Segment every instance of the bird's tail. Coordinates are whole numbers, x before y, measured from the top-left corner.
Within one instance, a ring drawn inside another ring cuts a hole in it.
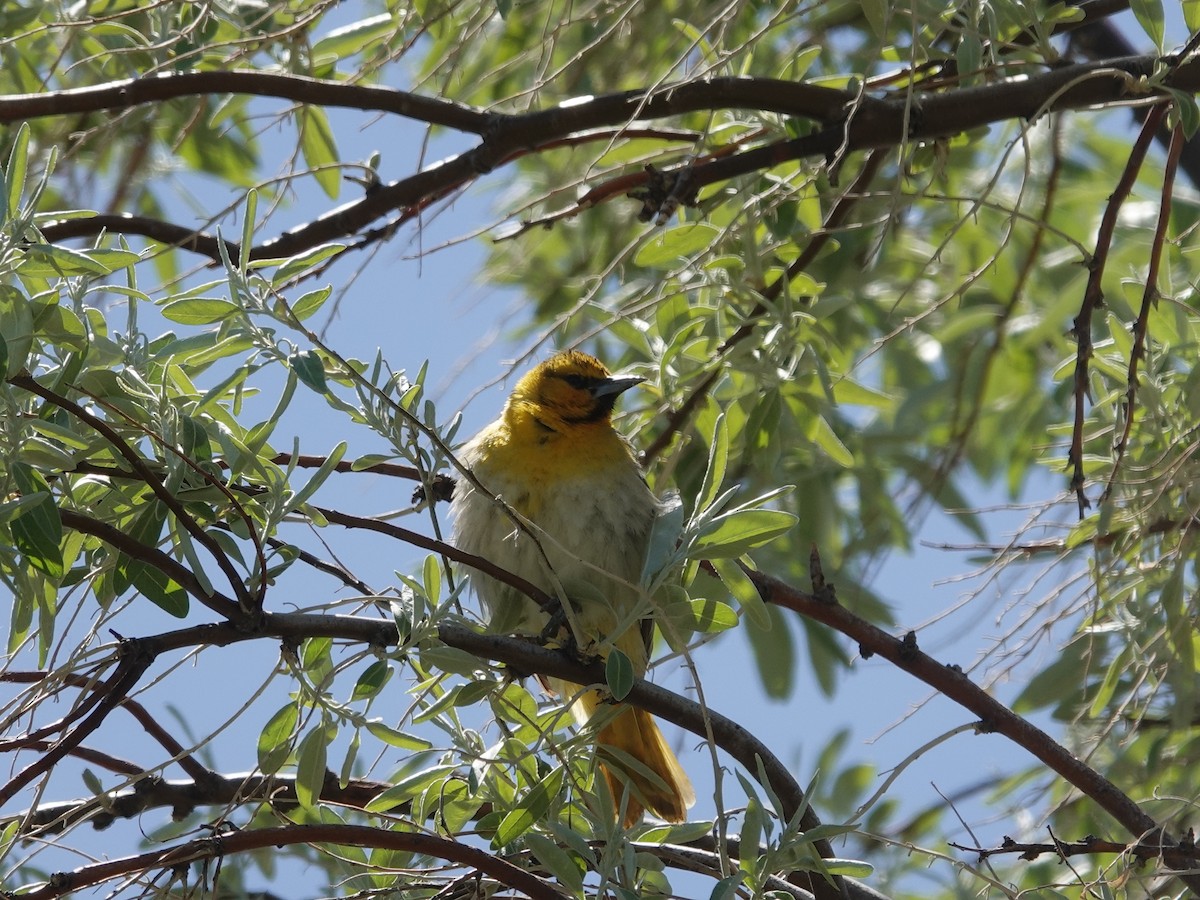
[[[598,746],[617,752],[607,754],[612,761],[602,765],[602,771],[615,803],[620,807],[622,794],[626,794],[624,824],[627,828],[639,821],[644,807],[667,822],[678,823],[686,820],[687,809],[695,803],[694,788],[651,715],[639,708],[621,704],[612,719],[602,726],[597,735]],[[574,713],[582,722],[590,718],[605,701],[600,692],[586,691],[576,702]],[[619,772],[614,770],[614,762],[619,766]]]

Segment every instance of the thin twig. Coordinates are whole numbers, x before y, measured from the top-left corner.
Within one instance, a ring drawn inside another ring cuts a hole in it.
[[[757,318],[769,303],[777,299],[791,282],[812,263],[836,232],[848,219],[850,211],[866,192],[885,156],[881,150],[869,154],[854,182],[832,207],[821,229],[812,236],[804,250],[773,283],[763,289],[762,298],[749,313],[748,320],[723,342],[718,349],[710,372],[669,416],[663,429],[648,446],[642,455],[643,464],[647,464],[657,458],[689,420],[696,409],[716,384],[722,371],[722,361],[729,351],[752,333],[757,324]]]
[[[195,758],[168,732],[158,722],[141,703],[125,696],[118,704],[135,719],[145,732],[162,746],[189,776],[199,781],[212,777],[214,773]],[[37,684],[52,678],[68,686],[84,690],[93,691],[99,687],[94,680],[71,673],[64,674],[41,671],[0,672],[0,683]]]
[[[104,722],[110,712],[128,695],[157,655],[152,649],[147,639],[123,642],[120,646],[120,659],[110,678],[96,688],[95,696],[99,698],[90,713],[80,721],[78,725],[52,745],[44,754],[23,770],[11,778],[0,790],[0,807],[10,801],[21,789],[48,772]]]
[[[1133,341],[1128,365],[1123,428],[1114,450],[1114,464],[1101,499],[1107,500],[1115,485],[1126,451],[1136,411],[1139,360],[1145,356],[1148,334],[1148,322],[1151,309],[1157,302],[1159,296],[1158,285],[1159,270],[1171,213],[1175,177],[1184,143],[1182,128],[1177,125],[1173,131],[1165,166],[1158,219],[1150,251],[1145,284],[1139,314],[1134,326]]]
[[[1166,103],[1156,105],[1147,115],[1121,177],[1106,206],[1097,235],[1096,246],[1088,266],[1089,275],[1080,311],[1074,320],[1072,330],[1077,346],[1074,379],[1074,418],[1068,463],[1072,468],[1071,488],[1076,494],[1081,520],[1091,504],[1084,491],[1086,481],[1083,464],[1084,444],[1085,401],[1089,395],[1088,374],[1092,350],[1091,325],[1093,313],[1103,304],[1102,279],[1120,208],[1130,193],[1150,145],[1168,107]]]
[[[239,574],[224,549],[190,514],[143,457],[107,422],[68,398],[44,386],[27,373],[10,376],[9,383],[36,395],[73,416],[100,434],[130,466],[189,534],[212,554],[238,599],[237,603],[223,610],[215,606],[210,608],[247,625],[251,625],[253,601],[243,579]],[[202,591],[198,598],[208,593]]]

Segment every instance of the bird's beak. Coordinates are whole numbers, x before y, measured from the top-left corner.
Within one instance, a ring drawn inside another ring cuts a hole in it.
[[[618,395],[631,388],[645,381],[642,377],[631,376],[627,377],[611,377],[596,385],[592,390],[593,396],[597,398]]]

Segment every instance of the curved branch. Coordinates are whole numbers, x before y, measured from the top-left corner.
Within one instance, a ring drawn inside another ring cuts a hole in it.
[[[149,466],[146,459],[129,445],[110,424],[73,401],[44,386],[28,374],[18,374],[7,378],[10,384],[28,391],[69,414],[87,425],[103,437],[130,466],[193,539],[211,553],[240,602],[225,610],[213,605],[211,599],[200,599],[216,611],[249,625],[251,617],[250,611],[255,605],[244,583],[225,550],[187,511],[183,505]],[[188,571],[188,577],[195,581],[194,577]]]
[[[402,179],[373,188],[360,198],[250,249],[251,259],[284,257],[359,233],[376,221],[400,211],[422,209],[512,159],[551,146],[578,132],[703,110],[726,108],[754,109],[810,119],[827,126],[813,134],[724,158],[692,170],[699,178],[716,180],[786,161],[945,138],[999,121],[1034,118],[1049,112],[1160,97],[1141,86],[1163,60],[1146,55],[1064,66],[1047,72],[969,88],[956,88],[933,94],[901,95],[881,100],[806,84],[758,78],[718,78],[582,99],[549,109],[517,114],[484,113],[444,101],[431,101],[437,109],[416,112],[419,119],[442,124],[441,115],[470,124],[482,138],[474,148]],[[266,78],[264,74],[231,72],[164,76],[90,89],[91,94],[70,94],[72,104],[91,110],[126,107],[146,92],[178,96],[193,92],[202,81],[176,82],[176,78],[205,76],[227,93],[242,75]],[[1162,81],[1165,86],[1191,92],[1200,89],[1200,60],[1194,59],[1175,65]],[[47,240],[98,233],[102,226],[96,219],[77,219],[42,227]],[[25,114],[52,115],[55,93],[19,96]],[[172,230],[173,243],[190,242],[216,262],[221,260],[213,238]],[[397,95],[394,111],[404,115],[415,95],[378,88],[355,88]],[[335,96],[348,85],[315,82]],[[120,218],[100,220],[109,231],[120,231]],[[0,122],[5,120],[4,100],[0,97]],[[315,97],[297,89],[308,103]]]
[[[709,723],[716,743],[757,778],[760,763],[789,820],[800,812],[802,827],[807,830],[820,823],[792,772],[758,738],[732,720],[668,690],[638,678],[624,701],[633,704],[706,740]],[[223,646],[254,638],[275,638],[297,643],[305,638],[322,637],[357,641],[381,647],[396,644],[397,634],[394,622],[354,616],[275,613],[265,613],[260,632],[251,636],[226,623],[194,627],[158,635],[154,639],[156,647],[162,650],[186,648],[201,643]],[[459,624],[441,624],[436,629],[441,642],[487,660],[502,662],[521,672],[559,677],[576,684],[606,684],[605,665],[599,661],[584,662],[564,652],[548,649],[519,638],[479,632]],[[831,846],[822,840],[821,856],[833,856]]]
[[[213,776],[213,772],[197,760],[168,732],[158,722],[141,703],[125,696],[118,704],[134,718],[147,734],[160,744],[179,764],[182,769],[193,778],[201,781]],[[55,673],[40,671],[15,671],[0,673],[0,682],[20,684],[38,684],[52,677],[57,681],[71,687],[89,691],[95,690],[97,686],[92,680],[73,673]],[[127,774],[140,774],[145,771],[140,769],[136,771],[123,771]]]
[[[821,590],[818,596],[804,592],[761,572],[746,570],[763,600],[827,625],[857,641],[863,656],[878,655],[917,678],[980,718],[980,731],[1001,734],[1023,748],[1108,812],[1135,840],[1160,843],[1165,848],[1177,847],[1177,841],[1160,825],[1112,782],[1077,758],[1048,735],[998,701],[972,682],[957,665],[940,663],[918,649],[915,632],[910,632],[902,639],[894,637],[839,605],[828,588]],[[1179,875],[1194,890],[1200,888],[1200,875]]]
[[[1158,287],[1160,267],[1171,215],[1175,176],[1184,144],[1183,128],[1177,124],[1172,131],[1163,177],[1159,215],[1150,250],[1141,305],[1133,327],[1133,340],[1127,370],[1123,415],[1124,419],[1123,428],[1114,448],[1113,468],[1101,498],[1102,502],[1108,499],[1116,483],[1126,452],[1137,408],[1138,370],[1140,360],[1145,356],[1151,308],[1157,304],[1160,294]]]
[[[1154,136],[1166,114],[1167,104],[1160,104],[1149,111],[1120,178],[1106,205],[1096,238],[1096,246],[1088,266],[1089,274],[1079,314],[1074,318],[1071,332],[1077,344],[1073,382],[1074,406],[1072,437],[1067,461],[1072,468],[1071,487],[1077,498],[1080,520],[1091,503],[1085,494],[1084,443],[1085,400],[1089,397],[1088,374],[1093,349],[1091,326],[1093,314],[1103,303],[1102,278],[1116,227],[1119,210],[1130,194]]]
[[[449,559],[486,574],[517,589],[544,608],[551,611],[557,609],[557,601],[547,593],[523,578],[499,566],[485,558],[468,553],[450,544],[408,529],[375,519],[351,515],[329,508],[312,506],[330,522],[346,527],[367,530],[386,535],[423,549],[440,554]]]
[[[555,886],[531,873],[478,848],[436,836],[354,825],[290,825],[229,833],[195,840],[167,849],[80,867],[70,872],[55,873],[40,887],[20,893],[27,900],[50,900],[115,878],[140,874],[153,870],[178,869],[192,863],[250,851],[301,843],[317,843],[397,850],[423,854],[443,859],[460,866],[474,869],[535,900],[563,900],[564,896]]]
[[[172,73],[136,78],[94,86],[41,93],[12,95],[0,98],[0,123],[12,123],[34,118],[119,110],[167,100],[216,94],[241,94],[292,100],[296,103],[390,113],[475,134],[484,134],[492,117],[487,113],[453,101],[427,97],[395,89],[360,85],[293,74],[277,74],[246,70]]]
[[[225,774],[213,773],[200,780],[167,780],[142,772],[143,777],[130,788],[109,792],[101,798],[93,797],[44,804],[11,816],[0,817],[0,827],[14,820],[30,823],[39,835],[57,834],[85,820],[98,830],[103,830],[117,820],[135,818],[152,809],[170,808],[173,820],[180,820],[201,806],[224,806],[269,799],[274,804],[290,805],[298,802],[294,777],[248,773]],[[352,778],[344,787],[336,775],[329,772],[320,795],[322,802],[361,809],[392,784]],[[410,805],[406,802],[381,812],[396,814],[407,812]]]
[[[1024,860],[1032,861],[1043,855],[1055,855],[1062,861],[1072,856],[1105,854],[1110,855],[1131,855],[1140,860],[1151,861],[1161,858],[1169,865],[1179,869],[1200,867],[1200,854],[1194,844],[1190,845],[1183,844],[1174,848],[1164,848],[1155,843],[1137,842],[1129,844],[1103,840],[1093,835],[1078,841],[1057,841],[1053,843],[1023,843],[1006,836],[999,847],[989,848],[969,846],[949,841],[950,846],[961,851],[977,853],[980,863],[994,856],[1017,854]]]
[[[209,609],[225,617],[239,617],[240,610],[232,599],[214,591],[210,592],[189,569],[161,550],[142,543],[112,525],[66,508],[59,508],[58,513],[63,525],[67,528],[97,537],[131,558],[152,566],[176,582],[188,593]]]
[[[84,739],[101,725],[113,709],[127,696],[156,657],[158,652],[153,643],[154,639],[123,640],[120,646],[120,660],[109,679],[97,687],[93,696],[98,698],[91,710],[74,729],[58,740],[36,761],[14,776],[0,790],[0,806],[6,804],[23,788],[42,775],[47,773],[64,757],[72,752]]]

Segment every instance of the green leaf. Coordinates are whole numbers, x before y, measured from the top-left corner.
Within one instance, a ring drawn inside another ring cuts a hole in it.
[[[441,593],[441,557],[431,554],[426,557],[423,566],[423,584],[425,597],[434,608],[440,603]]]
[[[376,720],[365,723],[368,732],[378,739],[391,746],[406,750],[420,751],[429,750],[433,746],[428,740],[402,732]]]
[[[839,858],[830,858],[822,860],[822,869],[825,874],[861,879],[870,876],[874,871],[874,867],[868,863],[863,861]]]
[[[715,633],[736,627],[738,620],[735,610],[727,604],[716,600],[706,599],[692,599],[690,603],[696,631],[704,633]]]
[[[17,271],[22,275],[28,277],[61,277],[83,275],[106,275],[111,273],[112,269],[85,252],[47,244],[35,244],[25,248],[25,257],[17,266]]]
[[[402,779],[370,800],[367,805],[367,812],[385,812],[409,802],[435,784],[445,780],[459,771],[457,766],[443,764],[419,771]]]
[[[711,529],[698,537],[689,552],[692,557],[739,557],[751,548],[760,546],[789,531],[796,523],[797,517],[791,513],[770,509],[739,509],[720,516],[712,524]]]
[[[1163,52],[1165,36],[1165,19],[1164,8],[1161,0],[1132,0],[1131,8],[1137,20],[1160,54]]]
[[[1191,139],[1200,129],[1200,112],[1195,95],[1175,89],[1168,89],[1173,99],[1172,108],[1173,115],[1178,117],[1178,122],[1184,133],[1184,138]]]
[[[730,559],[718,558],[711,561],[726,587],[737,601],[753,625],[761,629],[771,628],[771,621],[765,604],[753,583],[736,562]]]
[[[267,723],[260,734],[257,745],[258,767],[262,773],[267,775],[276,774],[287,760],[291,750],[291,739],[298,721],[298,710],[296,704],[289,702],[275,713]]]
[[[336,469],[338,464],[345,455],[347,448],[346,442],[342,441],[337,444],[326,457],[318,468],[305,484],[294,496],[289,499],[287,508],[289,512],[295,510],[305,504],[313,496]]]
[[[681,224],[654,232],[651,237],[637,252],[634,258],[635,265],[645,268],[672,268],[707,249],[720,235],[719,229],[709,223],[698,222]]]
[[[581,864],[557,843],[538,833],[530,831],[525,834],[525,842],[534,855],[556,881],[577,897],[582,894],[585,869]]]
[[[537,782],[502,819],[492,840],[492,846],[497,849],[504,847],[523,835],[540,819],[548,812],[551,802],[560,792],[564,778],[564,766],[558,766],[545,777]]]
[[[644,562],[640,580],[643,585],[647,584],[674,558],[683,529],[684,513],[682,502],[676,494],[664,498],[653,522],[648,542],[647,554]]]
[[[1182,0],[1182,8],[1185,25],[1189,32],[1194,33],[1200,31],[1200,0]]]
[[[246,194],[244,215],[241,239],[239,247],[238,272],[247,273],[250,262],[250,256],[253,245],[254,230],[257,224],[257,212],[258,190],[252,187]],[[224,241],[220,241],[220,245],[224,259]]]
[[[827,455],[831,460],[846,468],[854,467],[854,457],[837,436],[828,422],[823,416],[815,416],[813,438],[816,443]]]
[[[346,249],[346,244],[328,243],[288,258],[281,263],[271,280],[272,287],[277,289],[301,275],[306,274],[322,263],[336,256]],[[299,300],[297,304],[293,304],[293,311],[299,304]]]
[[[361,745],[361,730],[355,729],[353,733],[339,772],[339,786],[344,789],[353,777],[358,753]]]
[[[324,786],[327,770],[328,735],[323,724],[310,730],[301,741],[297,750],[297,771],[295,784],[297,799],[302,807],[311,808],[318,803]]]
[[[8,164],[3,173],[4,185],[7,205],[5,219],[11,219],[20,212],[22,198],[26,187],[28,154],[31,130],[28,122],[21,122],[12,138],[13,142],[8,160]]]
[[[709,896],[709,900],[730,900],[737,896],[737,890],[745,876],[744,872],[723,878],[716,882]]]
[[[729,457],[729,435],[727,422],[724,413],[717,417],[714,427],[712,441],[709,450],[708,462],[702,484],[696,500],[696,510],[706,510],[716,498],[724,481]]]
[[[291,305],[291,310],[297,321],[302,322],[309,318],[319,310],[332,294],[332,289],[330,285],[322,288],[310,291],[301,296],[295,303]]]
[[[63,346],[78,352],[86,352],[88,345],[88,338],[86,326],[75,312],[57,303],[43,305],[37,310],[34,321],[34,327],[43,343],[48,343]]]
[[[351,701],[361,700],[373,697],[387,684],[393,673],[390,663],[384,660],[376,660],[360,675],[352,692]]]
[[[189,609],[189,597],[182,587],[151,562],[140,560],[123,552],[118,555],[113,572],[113,588],[119,596],[131,587],[168,613],[179,618],[185,617]],[[150,548],[157,546],[167,520],[168,512],[164,504],[156,499],[148,502],[125,530],[128,536],[142,546]]]
[[[332,30],[316,41],[311,50],[312,59],[320,61],[324,56],[339,62],[361,52],[373,44],[385,41],[396,33],[396,24],[392,15],[385,13],[368,17]]]
[[[632,663],[626,654],[614,647],[610,652],[605,662],[605,673],[606,683],[614,699],[621,702],[626,697],[634,685],[634,673]]]
[[[6,357],[4,372],[9,378],[26,367],[33,347],[34,320],[33,313],[33,304],[17,290],[5,284],[0,284],[0,338],[4,340]]]
[[[752,873],[756,867],[758,853],[764,828],[765,813],[759,800],[755,796],[750,796],[743,814],[743,821],[739,836],[739,843],[741,850],[739,863],[742,869],[748,873]]]
[[[888,21],[890,14],[890,5],[889,0],[861,0],[862,10],[869,26],[875,37],[881,40],[886,38]]]
[[[791,695],[795,685],[795,677],[797,669],[794,636],[782,611],[774,606],[764,604],[764,609],[771,623],[767,629],[757,628],[746,629],[767,696],[775,700],[785,699]]]
[[[162,308],[162,315],[170,321],[188,325],[202,325],[220,322],[239,314],[242,310],[235,304],[225,299],[198,297],[167,302]]]
[[[66,573],[61,547],[63,536],[62,522],[49,485],[35,469],[23,462],[13,462],[10,467],[11,476],[23,498],[39,498],[38,502],[33,502],[24,507],[11,523],[13,542],[26,561],[52,579],[62,578]]]
[[[465,683],[460,688],[455,696],[453,705],[457,708],[472,706],[489,696],[499,686],[498,682],[486,679],[481,679]]]
[[[341,183],[341,176],[337,146],[328,118],[324,110],[315,106],[305,106],[300,111],[298,116],[301,148],[305,160],[318,184],[330,199],[338,199]]]
[[[1086,640],[1076,640],[1059,651],[1057,657],[1051,664],[1031,678],[1012,705],[1014,712],[1025,714],[1057,703],[1069,695],[1077,695],[1089,665],[1089,660],[1095,651]]]
[[[324,394],[327,390],[327,385],[323,363],[316,352],[309,350],[300,350],[292,353],[289,357],[289,364],[296,373],[302,382],[318,393]]]

